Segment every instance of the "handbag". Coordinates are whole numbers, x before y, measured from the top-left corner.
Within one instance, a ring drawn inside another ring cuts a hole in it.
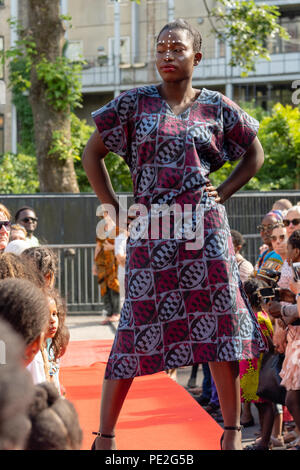
[[[257,394],[261,398],[272,401],[274,403],[285,405],[286,390],[284,386],[280,385],[281,381],[280,373],[284,359],[284,354],[276,354],[272,352],[266,352],[263,356],[261,367],[259,375],[259,381],[258,385]]]

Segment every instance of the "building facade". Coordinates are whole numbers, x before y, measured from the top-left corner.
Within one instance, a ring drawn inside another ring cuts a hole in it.
[[[202,32],[203,40],[203,58],[199,66],[194,71],[193,87],[204,87],[221,91],[236,101],[252,101],[266,108],[279,101],[285,104],[292,104],[293,83],[300,78],[300,1],[293,0],[257,1],[257,3],[265,3],[278,5],[281,11],[280,22],[290,33],[290,40],[286,41],[276,38],[269,43],[271,61],[257,60],[256,71],[243,78],[240,70],[229,66],[230,50],[227,45],[217,40],[213,32],[205,5],[210,8],[217,4],[215,0],[143,0],[138,3],[125,0],[60,0],[61,12],[70,15],[72,27],[68,28],[66,35],[67,44],[66,55],[75,61],[81,56],[85,61],[82,77],[83,107],[77,111],[78,117],[87,119],[88,123],[92,123],[90,113],[123,91],[138,86],[159,82],[159,77],[155,69],[155,38],[163,25],[174,18],[181,17],[186,19]],[[27,0],[3,0],[4,7],[0,7],[0,25],[2,25],[2,12],[8,13],[12,4],[19,3],[19,15],[24,18],[24,6]],[[5,114],[5,135],[10,133],[6,129],[11,123]],[[7,137],[8,143],[14,139]]]

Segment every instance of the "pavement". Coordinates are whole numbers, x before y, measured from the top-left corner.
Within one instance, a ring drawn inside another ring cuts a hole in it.
[[[86,314],[82,315],[78,314],[72,314],[67,317],[67,325],[70,331],[70,341],[97,340],[106,340],[113,339],[117,328],[117,323],[113,323],[108,325],[99,325],[102,318],[103,320],[103,315],[100,311],[98,315],[92,315]],[[254,426],[243,428],[242,435],[242,441],[243,447],[250,444],[254,443],[260,429],[257,411],[255,406],[252,406],[251,411],[253,415],[255,423]],[[180,368],[176,370],[176,382],[183,387],[196,399],[196,397],[193,393],[193,389],[188,389],[187,385],[191,372],[191,366]],[[201,387],[203,376],[201,367],[199,367],[196,384],[197,387]],[[218,423],[222,426],[222,422]],[[281,448],[275,448],[279,450]]]

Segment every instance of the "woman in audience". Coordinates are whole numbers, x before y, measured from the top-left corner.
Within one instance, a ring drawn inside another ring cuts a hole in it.
[[[271,235],[273,228],[281,222],[282,222],[282,216],[280,211],[271,211],[262,219],[262,223],[258,227],[263,243],[262,250],[257,261],[255,265],[254,272],[255,276],[262,268],[267,269],[275,269],[277,270],[281,267],[282,263],[278,256],[273,250],[271,240]]]
[[[0,254],[3,252],[7,245],[9,241],[10,230],[11,226],[11,221],[10,223],[11,217],[10,213],[8,210],[3,204],[0,204]]]

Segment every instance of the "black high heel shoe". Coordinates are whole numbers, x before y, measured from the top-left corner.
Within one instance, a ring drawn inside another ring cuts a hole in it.
[[[241,431],[243,427],[244,426],[224,426],[224,431],[226,430],[232,430]],[[223,450],[222,447],[224,436],[224,432],[223,433],[220,440],[220,446],[221,450]]]
[[[97,437],[101,437],[110,439],[114,439],[115,437],[115,435],[104,434],[100,432],[93,432],[91,433],[97,436]],[[95,439],[92,445],[91,450],[96,450],[95,444],[96,438]]]

